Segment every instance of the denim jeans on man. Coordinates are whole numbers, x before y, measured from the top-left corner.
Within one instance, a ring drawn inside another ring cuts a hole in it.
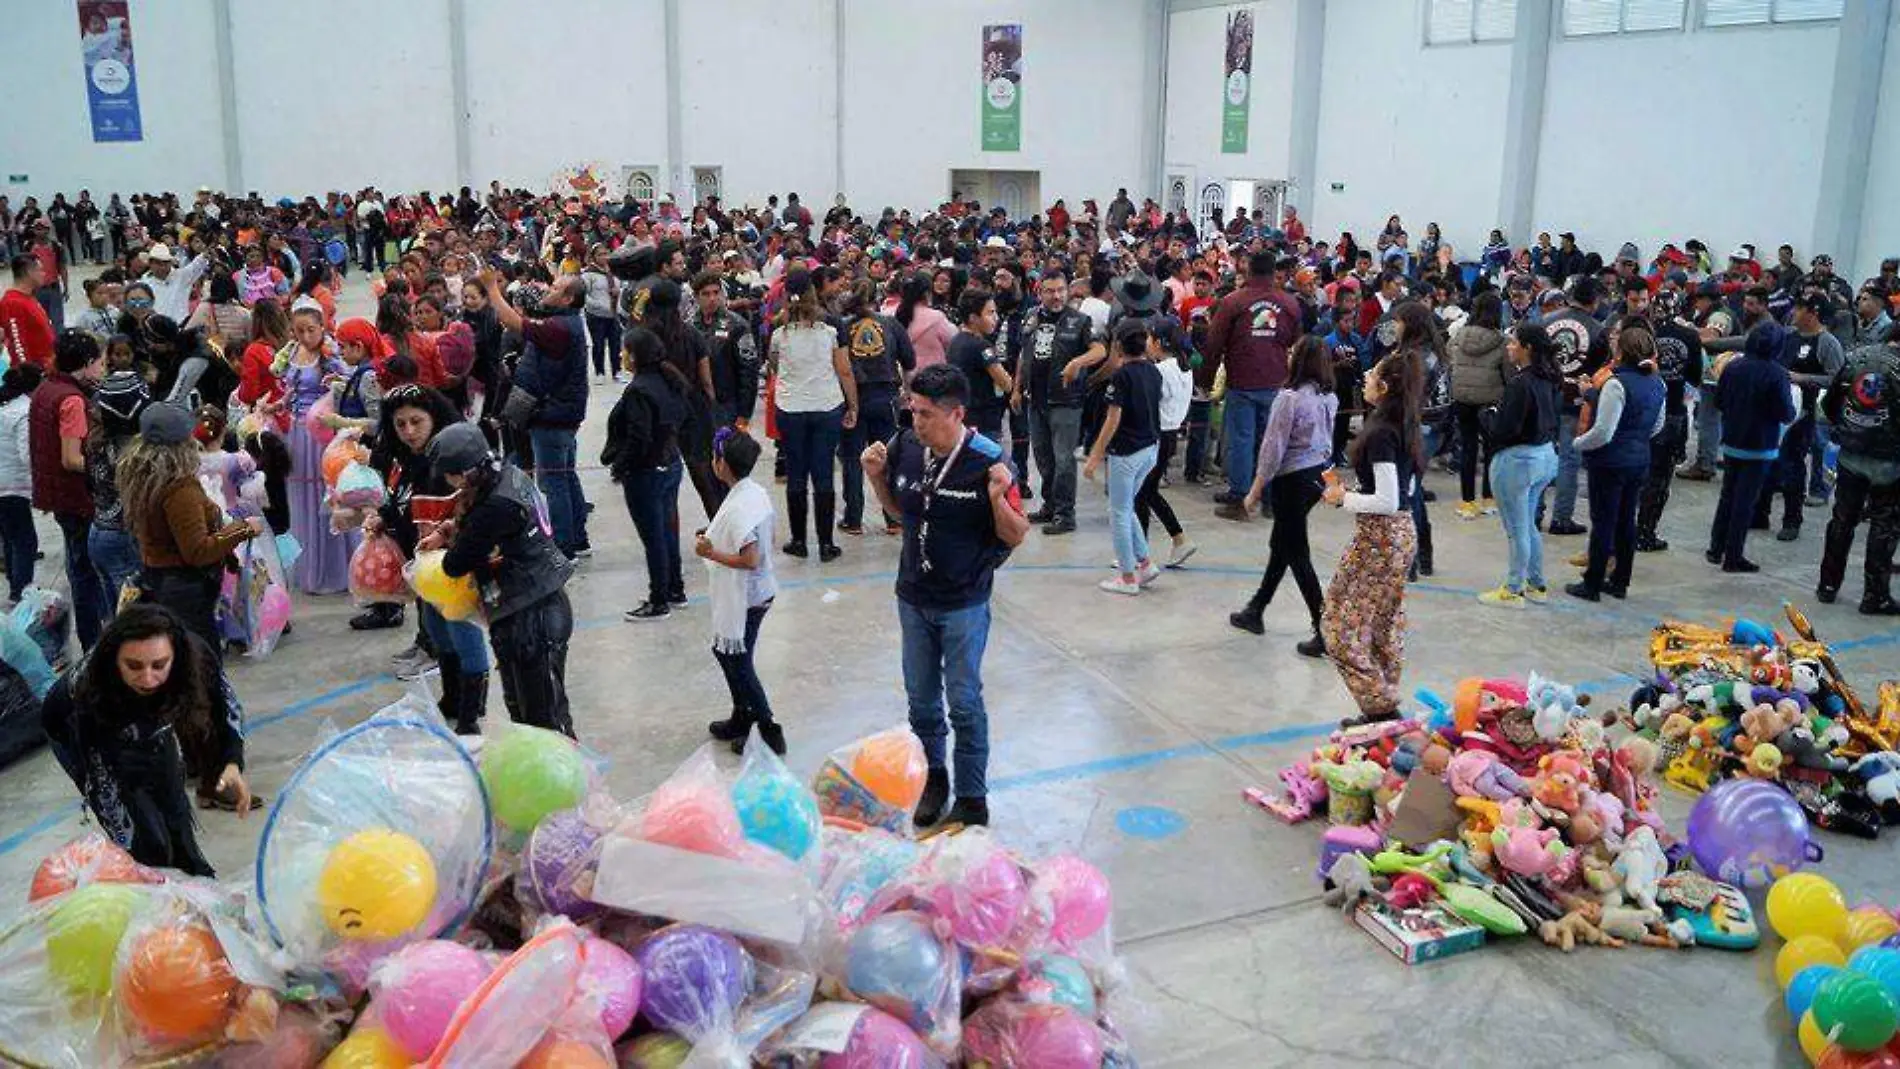
[[[1804,498],[1808,490],[1807,464],[1815,434],[1817,419],[1810,413],[1800,417],[1788,427],[1782,439],[1778,456],[1773,463],[1768,479],[1755,508],[1754,518],[1757,525],[1767,524],[1771,518],[1773,499],[1779,493],[1783,498],[1783,527],[1799,529],[1804,523]]]
[[[33,584],[39,542],[29,498],[17,496],[0,497],[0,543],[4,543],[4,560],[9,589],[9,600],[17,602],[26,588]]]
[[[1184,463],[1184,478],[1190,482],[1197,482],[1203,477],[1206,466],[1212,411],[1212,401],[1203,399],[1190,400],[1184,431],[1185,436]]]
[[[1035,466],[1040,475],[1044,509],[1050,517],[1073,520],[1075,507],[1077,466],[1074,454],[1080,440],[1082,411],[1079,407],[1031,407],[1029,413],[1031,442]]]
[[[1810,455],[1811,474],[1809,479],[1808,494],[1824,503],[1828,498],[1831,490],[1827,477],[1831,465],[1830,454],[1834,452],[1829,424],[1816,420]]]
[[[452,653],[457,658],[462,675],[486,674],[491,666],[485,631],[475,623],[464,621],[449,621],[437,609],[425,602],[418,602],[420,625],[436,650]]]
[[[73,514],[53,513],[54,517],[62,532],[68,581],[72,595],[71,609],[76,634],[83,650],[90,650],[96,642],[109,611],[102,580],[91,559],[88,543],[91,525],[87,518]]]
[[[1763,497],[1776,461],[1769,459],[1749,459],[1727,456],[1724,461],[1723,474],[1718,504],[1712,520],[1709,553],[1720,555],[1722,564],[1726,566],[1745,560],[1745,543],[1757,504]]]
[[[844,506],[843,523],[846,528],[862,526],[865,500],[861,463],[862,452],[873,442],[888,442],[897,432],[897,387],[893,385],[859,385],[859,417],[852,428],[842,430],[838,454]]]
[[[1591,527],[1584,584],[1594,590],[1626,591],[1631,577],[1637,529],[1637,511],[1648,466],[1646,461],[1638,465],[1593,467],[1590,472],[1589,503]]]
[[[624,483],[625,503],[644,548],[649,584],[648,602],[657,606],[665,605],[676,596],[684,593],[677,506],[683,471],[682,462],[676,457],[668,467],[637,470],[628,474]]]
[[[1134,506],[1135,498],[1149,473],[1157,465],[1158,445],[1150,445],[1127,455],[1108,455],[1105,459],[1107,470],[1108,509],[1112,541],[1120,570],[1125,574],[1134,574],[1149,556],[1148,540],[1136,518]]]
[[[929,767],[945,767],[948,731],[955,730],[953,787],[956,798],[979,799],[987,795],[988,725],[982,690],[981,665],[987,642],[991,615],[988,600],[956,609],[933,609],[897,600],[902,642],[902,663],[912,731],[920,739]],[[946,697],[949,709],[947,726],[945,718]]]
[[[1509,545],[1509,562],[1504,586],[1520,594],[1526,587],[1541,588],[1546,586],[1543,568],[1543,537],[1535,522],[1537,503],[1556,476],[1558,464],[1554,447],[1547,443],[1538,445],[1519,445],[1500,450],[1491,460],[1490,477],[1500,517]]]
[[[1581,468],[1581,455],[1573,444],[1577,433],[1579,412],[1567,410],[1561,415],[1558,438],[1555,444],[1557,455],[1557,471],[1553,503],[1549,517],[1550,525],[1573,523],[1579,488],[1579,476]]]
[[[136,541],[130,532],[123,529],[103,529],[93,525],[88,536],[88,554],[101,579],[105,598],[105,611],[107,619],[115,615],[121,591],[127,583],[136,583],[142,571],[142,561]]]
[[[1695,411],[1695,423],[1697,439],[1695,463],[1701,470],[1715,472],[1720,455],[1721,435],[1721,414],[1715,402],[1716,387],[1712,384],[1703,384],[1697,388]]]
[[[1243,498],[1251,488],[1259,444],[1265,432],[1277,389],[1239,390],[1228,388],[1223,416],[1224,464],[1230,494]]]
[[[534,427],[529,433],[534,458],[536,483],[546,501],[555,544],[570,555],[587,544],[586,505],[577,469],[577,430],[572,428]]]

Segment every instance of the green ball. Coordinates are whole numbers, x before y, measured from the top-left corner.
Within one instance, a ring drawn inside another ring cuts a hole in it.
[[[524,833],[533,829],[546,815],[579,805],[587,789],[586,767],[577,745],[563,734],[540,728],[516,726],[484,747],[479,768],[496,818],[507,828]]]
[[[1818,1029],[1845,1050],[1863,1052],[1878,1049],[1888,1042],[1900,1026],[1900,1007],[1879,981],[1860,972],[1846,970],[1826,980],[1816,994],[1812,1007]]]
[[[692,1052],[692,1045],[680,1037],[671,1033],[658,1032],[645,1035],[631,1043],[622,1053],[623,1063],[634,1069],[678,1069]]]
[[[104,996],[112,990],[114,962],[118,946],[143,899],[141,893],[123,884],[91,884],[67,893],[52,910],[46,920],[46,947],[48,970],[55,982],[67,993],[74,996]]]

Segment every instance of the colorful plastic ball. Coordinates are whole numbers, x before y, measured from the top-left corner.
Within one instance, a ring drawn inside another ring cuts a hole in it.
[[[123,848],[102,836],[90,835],[65,844],[44,858],[36,870],[30,886],[28,901],[32,903],[69,891],[83,883],[145,883],[151,880],[150,874]]]
[[[933,1063],[927,1048],[912,1030],[900,1020],[876,1009],[868,1009],[858,1019],[843,1051],[824,1055],[819,1062],[819,1069],[921,1069]]]
[[[953,937],[960,943],[972,947],[997,947],[1005,941],[1015,927],[1027,898],[1028,889],[1017,863],[1003,849],[991,849],[964,868],[955,882],[940,885],[932,890],[930,897],[936,915],[949,921]]]
[[[414,1061],[383,1029],[372,1027],[357,1027],[322,1061],[321,1069],[407,1069]]]
[[[206,926],[194,924],[168,924],[137,935],[131,943],[115,987],[121,1009],[146,1037],[166,1043],[195,1043],[217,1037],[228,1017],[237,982],[219,941]]]
[[[615,1069],[614,1064],[591,1044],[574,1039],[550,1037],[539,1044],[517,1065],[516,1069]]]
[[[1103,1047],[1101,1031],[1090,1021],[1066,1007],[1049,1004],[993,1002],[979,1009],[965,1024],[963,1038],[966,1057],[992,1064],[1034,1066],[1038,1069],[1098,1069],[1102,1065]]]
[[[788,775],[754,773],[741,777],[733,786],[731,796],[745,837],[770,848],[795,861],[803,859],[816,841],[820,820],[816,799],[804,785]]]
[[[1864,947],[1875,946],[1900,933],[1900,923],[1878,906],[1861,906],[1848,912],[1842,933],[1839,938],[1844,949],[1852,952]]]
[[[1790,794],[1775,784],[1744,777],[1722,782],[1700,796],[1687,821],[1687,838],[1693,858],[1704,873],[1717,880],[1749,888],[1758,888],[1804,866],[1811,858],[1812,845],[1807,818]]]
[[[465,621],[475,616],[480,607],[480,593],[471,575],[453,579],[442,569],[445,551],[434,550],[417,553],[411,580],[418,596],[451,621]]]
[[[430,854],[414,837],[386,828],[372,828],[355,833],[330,849],[317,880],[317,903],[327,926],[335,934],[348,940],[383,941],[409,934],[427,918],[435,903],[438,887],[435,866]]]
[[[692,1052],[692,1044],[680,1036],[665,1032],[655,1032],[644,1035],[633,1041],[619,1052],[623,1069],[679,1069]]]
[[[1766,911],[1771,927],[1785,940],[1804,935],[1813,935],[1838,941],[1844,932],[1848,915],[1844,898],[1837,886],[1824,877],[1810,873],[1793,873],[1776,880],[1767,895]]]
[[[915,736],[905,731],[892,730],[869,737],[860,742],[850,769],[852,776],[884,803],[907,811],[914,809],[921,797],[928,769],[921,745]]]
[[[1109,882],[1093,865],[1075,855],[1062,855],[1045,861],[1037,870],[1034,887],[1038,893],[1047,894],[1054,908],[1052,934],[1060,946],[1071,947],[1095,934],[1107,923],[1113,903]]]
[[[507,828],[526,834],[551,813],[577,806],[587,791],[586,764],[575,742],[563,734],[542,728],[517,725],[484,746],[479,769],[496,818]]]
[[[402,949],[382,967],[375,1003],[381,1028],[416,1061],[428,1057],[440,1043],[457,1008],[480,987],[493,970],[488,959],[479,952],[448,940],[426,940]]]
[[[1813,965],[1799,971],[1788,984],[1784,993],[1784,1002],[1790,1013],[1791,1018],[1797,1021],[1811,1008],[1813,1000],[1821,985],[1828,979],[1842,971],[1845,966],[1823,965]]]
[[[1817,1064],[1818,1069],[1900,1069],[1900,1055],[1887,1048],[1864,1052],[1849,1051],[1838,1046],[1830,1046]]]
[[[744,842],[744,831],[730,795],[716,784],[690,780],[665,783],[655,791],[641,820],[640,838],[681,849],[728,858],[737,856]]]
[[[598,1006],[603,1029],[609,1040],[615,1040],[627,1032],[639,1010],[643,991],[643,975],[635,958],[619,946],[605,939],[589,938],[582,945],[582,968],[577,987],[577,996],[593,998]]]
[[[1846,957],[1837,944],[1820,936],[1799,936],[1787,942],[1776,954],[1775,973],[1779,985],[1785,991],[1798,973],[1812,966],[1825,965],[1840,968],[1846,965]]]
[[[77,888],[58,901],[46,919],[46,944],[47,966],[54,981],[68,994],[102,996],[112,989],[114,956],[133,917],[145,899],[138,891],[122,884],[92,884]]]
[[[1096,1017],[1098,1006],[1094,983],[1085,966],[1075,958],[1064,955],[1050,954],[1037,959],[1032,966],[1032,972],[1046,990],[1047,1000],[1057,1005],[1065,1006],[1090,1019]]]
[[[674,1032],[695,1041],[730,1021],[749,987],[747,960],[737,941],[725,933],[696,925],[683,925],[660,931],[641,946],[636,956],[644,977],[641,1010],[647,1020],[661,1030]]]
[[[872,919],[851,936],[847,950],[846,982],[850,990],[864,1000],[909,1020],[915,1020],[919,1009],[934,1005],[943,986],[955,982],[951,960],[932,929],[918,914],[890,913]]]
[[[1832,1046],[1818,1025],[1812,1010],[1802,1016],[1797,1027],[1797,1042],[1810,1065],[1819,1065],[1821,1060]]]
[[[1900,1002],[1900,950],[1879,946],[1867,946],[1855,951],[1849,958],[1848,967],[1873,978],[1882,984],[1891,996]]]
[[[1823,1034],[1831,1037],[1834,1043],[1848,1051],[1871,1051],[1886,1044],[1900,1027],[1900,1006],[1877,979],[1848,970],[1827,979],[1818,990],[1810,1011]]]
[[[582,922],[598,913],[601,908],[584,896],[583,888],[590,888],[598,865],[600,843],[606,830],[586,819],[577,808],[552,813],[536,824],[524,849],[516,886],[517,898],[528,908]]]

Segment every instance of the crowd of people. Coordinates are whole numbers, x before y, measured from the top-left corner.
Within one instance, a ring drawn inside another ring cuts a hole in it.
[[[1543,538],[1587,535],[1571,597],[1626,597],[1638,554],[1668,550],[1660,531],[1673,480],[1723,480],[1705,554],[1726,573],[1754,572],[1746,541],[1782,502],[1778,539],[1799,540],[1806,509],[1831,504],[1816,588],[1823,603],[1839,597],[1857,527],[1868,524],[1861,612],[1900,615],[1888,583],[1900,522],[1900,262],[1853,290],[1822,254],[1803,269],[1787,246],[1766,266],[1744,245],[1719,266],[1699,240],[1666,245],[1647,261],[1627,243],[1607,263],[1566,234],[1514,248],[1498,230],[1476,256],[1460,257],[1432,223],[1416,245],[1395,215],[1372,242],[1314,240],[1297,214],[1218,213],[1204,226],[1126,194],[1020,218],[955,197],[928,213],[859,214],[841,198],[818,216],[794,194],[744,209],[531,193],[493,184],[484,192],[389,197],[373,189],[271,203],[201,190],[188,205],[171,194],[0,207],[13,284],[0,300],[0,336],[12,359],[1,393],[0,498],[8,587],[16,599],[34,578],[34,508],[59,526],[80,646],[114,657],[113,673],[84,655],[45,715],[62,762],[115,836],[202,868],[173,796],[129,785],[155,768],[197,778],[206,803],[248,809],[237,698],[222,675],[217,589],[234,552],[253,537],[294,536],[293,586],[308,596],[343,592],[359,540],[388,535],[406,557],[442,549],[445,574],[478,582],[488,631],[422,604],[398,675],[440,671],[443,715],[461,732],[478,733],[494,672],[511,719],[575,734],[564,677],[574,612],[564,589],[592,549],[579,443],[594,388],[615,389],[601,456],[642,544],[648,585],[628,622],[666,622],[688,602],[684,546],[709,563],[713,646],[732,704],[708,734],[739,747],[753,731],[782,753],[786,740],[752,659],[775,594],[774,554],[832,562],[874,532],[901,537],[896,595],[910,719],[931,765],[918,822],[986,823],[988,735],[981,676],[993,574],[1033,528],[1054,539],[1076,532],[1079,488],[1101,481],[1116,564],[1100,590],[1134,599],[1197,551],[1164,490],[1208,484],[1224,521],[1272,517],[1264,577],[1231,624],[1253,634],[1289,572],[1312,625],[1298,652],[1332,659],[1365,722],[1399,715],[1406,582],[1434,572],[1429,468],[1456,472],[1458,521],[1498,516],[1509,564],[1482,604],[1512,611],[1548,601]],[[324,491],[321,442],[331,434],[360,436],[388,494],[359,525],[338,520]],[[268,476],[265,517],[230,523],[195,478],[205,456],[243,450]],[[1308,516],[1322,502],[1355,514],[1349,546],[1322,590]],[[352,269],[369,274],[375,317],[339,319],[339,292]],[[405,627],[402,607],[373,604],[349,622],[357,630]],[[708,524],[682,539],[681,496],[688,485]],[[101,264],[70,301],[73,262]],[[1148,540],[1156,517],[1169,537],[1164,553]],[[784,526],[767,480],[783,483]],[[775,444],[769,477],[758,432]]]

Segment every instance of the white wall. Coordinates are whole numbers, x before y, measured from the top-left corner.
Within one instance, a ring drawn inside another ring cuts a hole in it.
[[[1247,153],[1221,153],[1226,18],[1233,7],[1217,7],[1178,12],[1170,16],[1167,76],[1166,164],[1191,168],[1198,184],[1221,179],[1284,180],[1290,174],[1294,35],[1297,5],[1293,0],[1263,0],[1254,4],[1255,30]]]
[[[16,209],[30,193],[46,204],[53,192],[89,188],[102,204],[108,192],[191,190],[202,184],[223,185],[225,172],[218,85],[212,51],[214,28],[210,0],[131,0],[130,15],[144,138],[141,142],[93,143],[76,5],[69,0],[8,0],[0,14],[0,181],[8,174],[29,174],[27,185],[0,185]]]
[[[1042,201],[1066,198],[1073,209],[1090,196],[1105,204],[1119,186],[1159,194],[1142,172],[1149,3],[1144,0],[938,0],[919,4],[872,0],[840,0],[846,5],[845,162],[849,200],[868,216],[885,206],[933,207],[947,197],[951,169],[1039,170]],[[983,24],[1010,22],[1023,24],[1022,151],[986,154],[980,150],[980,35]]]
[[[1900,183],[1900,7],[1896,7],[1888,31],[1884,72],[1868,171],[1857,257],[1855,265],[1836,265],[1855,283],[1876,274],[1881,258],[1900,255],[1900,200],[1891,193]]]
[[[1330,241],[1348,229],[1362,245],[1370,245],[1391,213],[1400,214],[1415,244],[1424,234],[1426,222],[1436,221],[1462,257],[1480,251],[1491,228],[1501,225],[1500,198],[1504,123],[1510,75],[1510,48],[1507,43],[1424,48],[1420,0],[1331,0],[1327,5],[1316,185],[1310,231]],[[1332,183],[1344,183],[1344,191],[1333,192]]]
[[[1611,258],[1622,241],[1635,241],[1645,262],[1665,242],[1700,237],[1718,257],[1742,242],[1752,242],[1769,259],[1778,243],[1793,243],[1804,264],[1812,249],[1813,225],[1833,80],[1836,23],[1725,29],[1555,41],[1552,46],[1534,213],[1539,229],[1575,231],[1582,246]]]

